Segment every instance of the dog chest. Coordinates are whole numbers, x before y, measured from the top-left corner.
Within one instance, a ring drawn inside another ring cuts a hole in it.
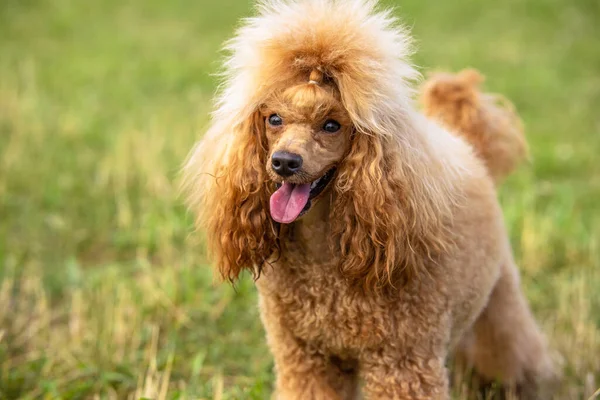
[[[276,320],[281,327],[299,339],[322,348],[325,353],[353,353],[365,347],[376,346],[384,340],[385,334],[393,331],[397,314],[402,311],[398,308],[393,314],[389,308],[380,303],[381,299],[373,296],[366,296],[350,288],[332,265],[324,263],[296,268],[289,265],[275,265],[267,270],[257,282],[261,298],[263,317]]]

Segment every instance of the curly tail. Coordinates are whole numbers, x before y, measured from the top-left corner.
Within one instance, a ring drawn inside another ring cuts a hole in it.
[[[457,74],[441,73],[433,76],[425,82],[421,99],[425,114],[464,138],[474,147],[475,151],[484,161],[492,178],[498,183],[516,168],[523,159],[527,158],[528,150],[521,121],[513,106],[508,100],[501,96],[481,92],[479,86],[485,78],[477,71],[472,69],[466,69]]]

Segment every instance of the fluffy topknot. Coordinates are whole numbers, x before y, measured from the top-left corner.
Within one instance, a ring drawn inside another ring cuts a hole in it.
[[[229,117],[236,121],[244,121],[272,91],[302,79],[307,80],[312,70],[321,71],[327,79],[332,79],[339,88],[343,102],[358,129],[367,132],[379,132],[385,135],[392,134],[384,128],[398,124],[385,122],[390,119],[401,118],[407,111],[407,103],[411,98],[410,82],[419,75],[407,61],[411,53],[410,38],[406,31],[388,11],[377,11],[375,1],[363,0],[267,0],[259,3],[257,7],[258,16],[246,19],[226,48],[231,53],[225,63],[224,87],[218,100],[216,114],[218,118]]]

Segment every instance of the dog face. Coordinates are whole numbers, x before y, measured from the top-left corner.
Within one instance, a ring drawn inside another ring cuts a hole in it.
[[[277,189],[270,199],[270,210],[273,220],[282,223],[290,223],[306,213],[328,188],[335,177],[337,167],[349,150],[353,127],[349,116],[342,105],[337,90],[331,85],[323,85],[312,79],[309,83],[303,83],[289,88],[272,96],[261,108],[261,114],[264,119],[265,132],[268,145],[267,172]]]

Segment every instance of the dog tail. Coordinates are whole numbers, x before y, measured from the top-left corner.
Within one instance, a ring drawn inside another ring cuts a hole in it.
[[[433,76],[425,82],[421,98],[424,111],[426,115],[467,140],[474,148],[477,155],[483,159],[493,180],[498,183],[515,169],[520,162],[527,158],[528,150],[522,123],[513,106],[508,100],[501,96],[481,92],[479,86],[485,78],[477,71],[472,69],[466,69],[457,74],[441,73]]]

